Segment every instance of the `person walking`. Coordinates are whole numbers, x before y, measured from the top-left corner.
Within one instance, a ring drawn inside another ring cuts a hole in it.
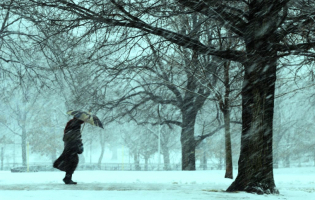
[[[53,163],[53,167],[66,172],[65,177],[63,180],[65,184],[78,184],[72,180],[72,175],[74,172],[78,164],[79,160],[78,154],[82,154],[84,149],[81,137],[81,125],[85,122],[81,120],[74,117],[74,118],[67,122],[66,126],[64,130],[64,134],[63,138],[64,144],[64,149],[62,153],[57,160]]]

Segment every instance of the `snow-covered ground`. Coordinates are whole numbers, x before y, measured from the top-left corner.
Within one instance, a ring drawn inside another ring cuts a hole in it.
[[[315,167],[310,167],[306,168],[275,169],[275,179],[277,187],[280,191],[280,195],[259,195],[242,192],[228,193],[223,191],[231,184],[232,180],[224,179],[224,171],[220,170],[200,171],[170,171],[150,171],[146,172],[140,171],[76,171],[73,176],[73,180],[78,182],[78,185],[65,185],[62,181],[64,174],[63,172],[41,172],[19,173],[12,173],[8,171],[0,171],[0,200],[69,200],[73,199],[112,200],[181,200],[185,199],[204,200],[214,199],[231,200],[243,199],[264,200],[302,200],[315,200]]]

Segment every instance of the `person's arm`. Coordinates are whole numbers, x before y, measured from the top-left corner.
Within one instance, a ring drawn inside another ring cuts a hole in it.
[[[78,141],[78,148],[77,152],[78,154],[82,154],[84,150],[83,144],[81,139],[79,143]]]
[[[82,154],[84,150],[84,149],[81,137],[82,137],[81,133],[79,131],[78,138],[78,148],[77,152],[78,154]]]

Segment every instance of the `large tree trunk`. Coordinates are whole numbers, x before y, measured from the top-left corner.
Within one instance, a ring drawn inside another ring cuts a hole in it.
[[[183,118],[183,124],[181,134],[182,155],[182,170],[196,170],[195,161],[195,150],[196,144],[194,136],[194,128],[196,116],[196,114],[193,108],[193,106],[190,106],[186,111],[182,112]]]
[[[247,58],[244,62],[244,78],[242,90],[242,128],[240,157],[238,163],[238,174],[235,180],[226,191],[241,191],[252,192],[262,194],[279,193],[275,185],[273,171],[273,126],[274,104],[275,89],[277,62],[277,51],[272,44],[276,44],[280,42],[280,37],[275,32],[278,27],[279,18],[278,14],[280,10],[270,8],[270,5],[276,6],[278,1],[252,1],[249,5],[249,10],[248,23],[244,29],[243,35],[246,47]]]
[[[265,55],[261,52],[255,52],[249,60],[245,68],[244,82],[242,90],[242,125],[241,148],[240,157],[238,163],[238,175],[236,179],[226,191],[244,191],[262,194],[278,193],[274,182],[273,169],[273,153],[272,149],[273,135],[273,122],[274,98],[276,75],[276,70],[277,62],[276,55]]]

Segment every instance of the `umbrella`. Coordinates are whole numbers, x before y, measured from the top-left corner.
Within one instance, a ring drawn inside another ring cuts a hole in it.
[[[96,115],[92,115],[91,113],[83,111],[78,111],[70,110],[66,113],[69,115],[71,115],[78,119],[83,120],[81,121],[87,122],[93,125],[103,128],[103,126],[101,122],[97,116]]]

